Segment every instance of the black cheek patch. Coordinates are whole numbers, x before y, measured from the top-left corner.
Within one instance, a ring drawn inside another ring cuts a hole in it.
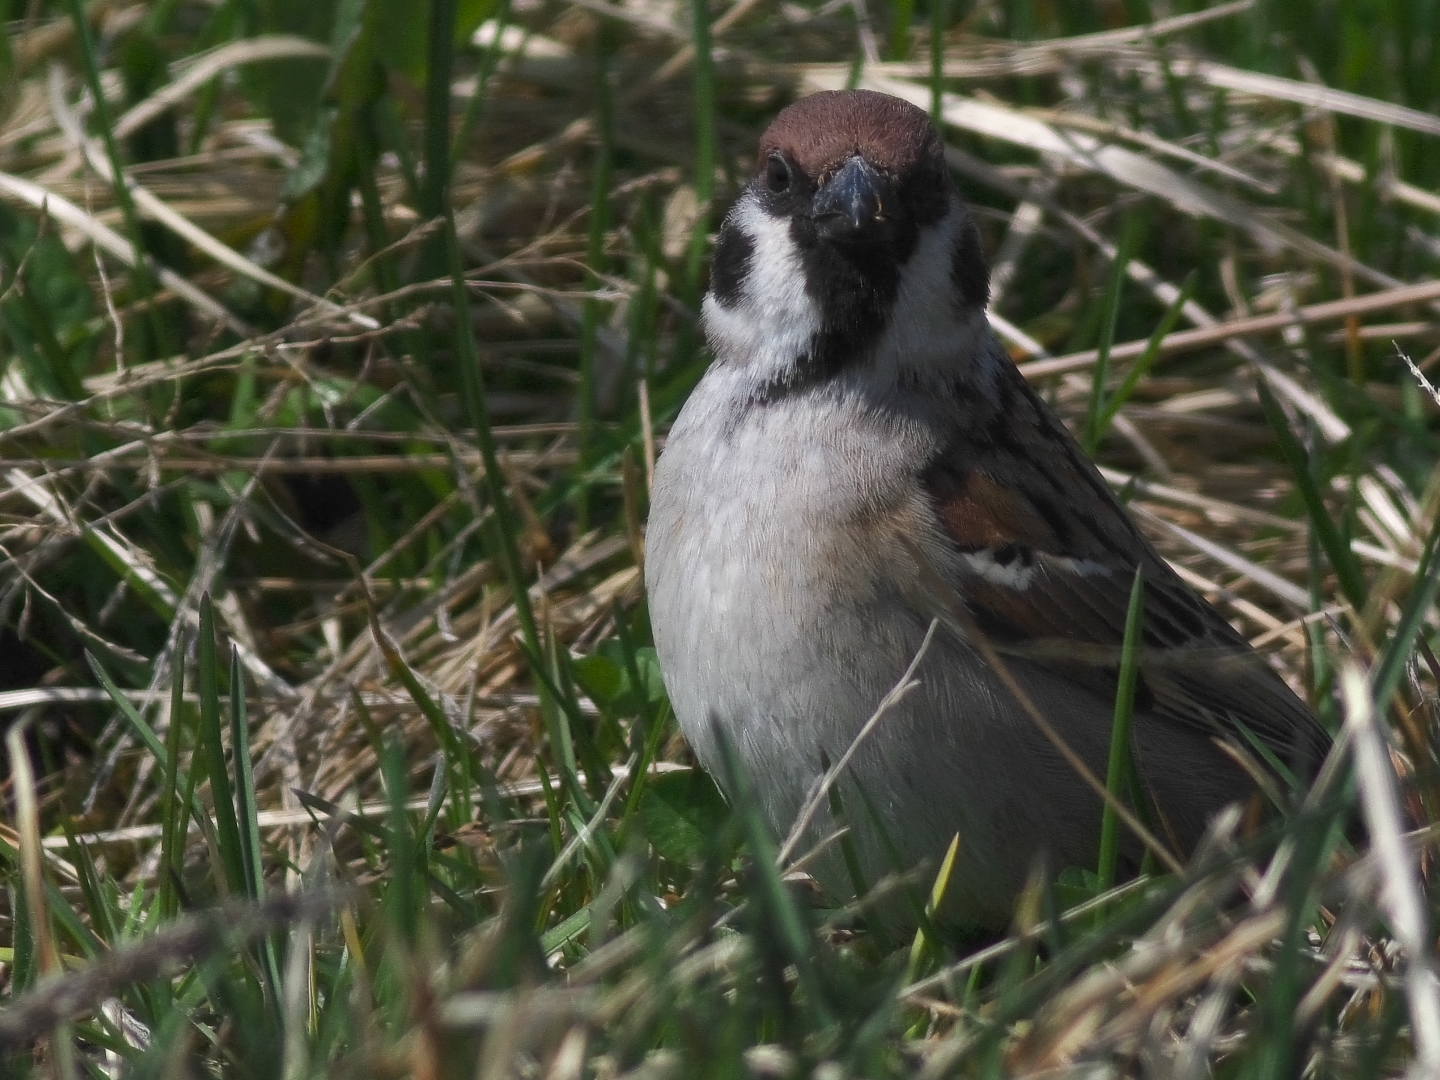
[[[712,259],[710,290],[720,307],[729,308],[734,307],[740,298],[745,278],[749,275],[754,253],[754,242],[747,232],[733,225],[725,225],[721,230]]]
[[[963,305],[968,308],[983,308],[988,304],[990,292],[989,269],[981,249],[978,230],[972,221],[967,220],[959,233],[951,255],[951,279]]]

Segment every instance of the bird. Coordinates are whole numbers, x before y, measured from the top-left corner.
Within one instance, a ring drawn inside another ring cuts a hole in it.
[[[806,864],[824,891],[842,901],[894,874],[934,866],[955,843],[942,916],[956,925],[1003,931],[1036,867],[1095,867],[1120,668],[1132,595],[1141,597],[1130,740],[1137,818],[1176,858],[1191,854],[1223,807],[1254,800],[1263,775],[1304,783],[1331,745],[1317,717],[1218,612],[1184,582],[1141,533],[1085,452],[1004,351],[988,320],[989,271],[977,225],[948,168],[941,137],[925,111],[892,95],[853,89],[804,96],[779,113],[760,138],[755,169],[718,229],[701,320],[713,359],[676,417],[654,471],[643,568],[655,647],[667,693],[687,744],[732,800],[744,798],[779,840],[797,829],[814,852]],[[1145,849],[1127,829],[1123,865],[1137,867]],[[850,844],[820,842],[844,826]]]

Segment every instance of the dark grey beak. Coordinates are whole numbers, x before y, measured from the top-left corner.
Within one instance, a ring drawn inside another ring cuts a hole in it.
[[[812,206],[812,215],[820,232],[832,239],[853,238],[869,230],[885,214],[884,198],[889,192],[890,183],[884,175],[861,156],[855,155],[848,159],[816,193]]]

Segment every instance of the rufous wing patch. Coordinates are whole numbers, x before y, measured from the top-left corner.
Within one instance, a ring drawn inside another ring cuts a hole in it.
[[[927,478],[938,518],[947,535],[961,551],[1001,550],[1010,547],[1047,550],[1058,548],[1058,538],[1043,516],[1037,512],[1025,496],[1012,488],[1003,486],[985,472],[975,469],[945,471]]]

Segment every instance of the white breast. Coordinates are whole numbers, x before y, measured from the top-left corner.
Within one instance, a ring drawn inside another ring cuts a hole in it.
[[[837,762],[911,662],[928,626],[928,617],[907,608],[903,597],[909,553],[883,533],[890,519],[917,519],[923,512],[909,478],[928,441],[925,432],[891,422],[882,436],[857,402],[837,398],[822,410],[808,397],[797,408],[783,402],[722,420],[730,394],[723,366],[712,371],[687,403],[657,469],[647,541],[646,574],[655,644],[678,721],[703,766],[722,777],[721,737],[729,741],[761,811],[782,839],[827,763]],[[988,798],[987,783],[962,777],[972,736],[962,710],[978,708],[982,726],[998,711],[985,680],[957,642],[936,644],[921,687],[884,722],[909,730],[902,738],[873,739],[855,760],[855,773],[867,777],[867,788],[905,796],[874,805],[917,859],[941,850],[958,828],[970,834],[972,867],[987,862],[989,812],[967,813]],[[890,869],[881,844],[860,845],[875,879]],[[1004,874],[976,873],[973,887],[999,895],[1011,886]],[[840,872],[837,858],[829,866],[830,885]],[[979,909],[991,900],[974,897],[969,904]]]
[[[821,661],[819,652],[838,637],[839,624],[886,584],[887,568],[875,565],[874,553],[860,551],[847,524],[880,509],[897,485],[876,482],[899,463],[881,461],[883,443],[864,444],[843,401],[821,411],[807,398],[799,409],[787,400],[727,417],[733,375],[717,366],[695,391],[676,424],[657,470],[647,543],[647,580],[657,647],[680,721],[703,758],[711,758],[707,713],[729,724],[759,724],[758,713],[781,714],[816,687],[796,688]]]

